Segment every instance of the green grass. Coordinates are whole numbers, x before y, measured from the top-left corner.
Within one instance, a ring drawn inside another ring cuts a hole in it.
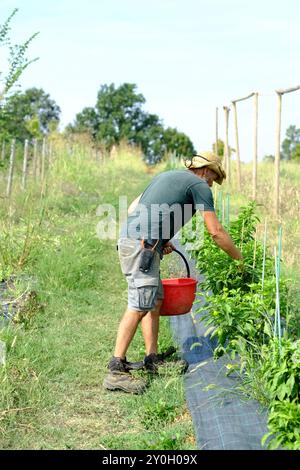
[[[124,152],[111,161],[95,162],[84,150],[76,150],[72,156],[60,150],[50,172],[46,191],[42,196],[39,185],[30,184],[24,198],[19,188],[20,176],[15,180],[13,196],[11,203],[1,199],[0,216],[0,273],[4,277],[14,274],[24,273],[33,278],[31,289],[36,290],[39,309],[32,310],[27,321],[0,330],[0,339],[7,344],[7,365],[0,369],[0,449],[195,449],[195,440],[191,419],[186,409],[182,381],[176,376],[159,377],[152,381],[148,390],[142,397],[104,391],[102,385],[107,363],[112,353],[118,324],[126,304],[126,283],[120,270],[114,241],[100,241],[96,234],[97,217],[96,210],[100,203],[109,202],[117,207],[119,195],[127,195],[129,202],[136,197],[150,180],[152,173],[164,169],[147,170],[136,156],[130,156]],[[297,262],[299,253],[299,166],[282,165],[283,262],[287,273],[299,287],[300,273]],[[275,242],[277,229],[269,210],[272,203],[272,175],[270,166],[259,165],[259,198],[262,220],[267,215],[270,222],[270,239]],[[243,194],[238,194],[233,187],[232,213],[250,198],[251,184],[251,168],[245,164],[243,168]],[[129,360],[140,360],[144,353],[142,337],[139,330],[128,352]],[[172,342],[167,318],[161,318],[160,348],[166,349]],[[17,287],[16,296],[27,288],[28,282],[25,278]],[[5,193],[4,173],[0,174],[0,195]],[[262,236],[263,221],[258,235]]]
[[[96,208],[102,201],[117,205],[119,195],[127,195],[130,202],[142,191],[151,176],[137,157],[118,155],[117,160],[101,163],[93,161],[81,151],[72,156],[60,153],[49,176],[46,194],[41,198],[37,185],[29,187],[26,200],[16,187],[9,211],[6,205],[1,209],[1,268],[3,275],[25,273],[33,277],[39,307],[26,322],[11,325],[0,330],[0,338],[7,345],[7,365],[0,369],[0,448],[5,449],[195,449],[194,433],[190,417],[186,409],[182,379],[176,376],[160,376],[152,380],[146,393],[142,396],[127,395],[120,392],[107,392],[102,387],[102,381],[107,371],[106,366],[112,354],[118,323],[126,306],[126,282],[120,270],[114,240],[100,241],[96,234],[97,217]],[[145,353],[140,330],[127,353],[130,360],[140,360]],[[164,348],[173,343],[167,318],[161,318],[160,346]],[[26,288],[26,280],[19,286],[20,291]]]

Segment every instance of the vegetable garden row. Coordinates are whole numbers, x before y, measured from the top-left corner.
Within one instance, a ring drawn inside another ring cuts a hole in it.
[[[209,234],[205,232],[203,243],[199,243],[198,235],[195,230],[197,222],[195,218],[183,231],[183,240],[196,262],[197,269],[206,276],[202,287],[206,306],[196,309],[195,322],[198,314],[205,312],[204,319],[207,329],[207,335],[218,338],[218,345],[214,352],[215,358],[228,354],[227,374],[236,373],[239,378],[238,385],[233,392],[242,394],[246,399],[254,398],[268,409],[268,423],[269,433],[262,437],[262,444],[270,449],[282,448],[292,450],[300,450],[300,342],[299,338],[300,322],[299,305],[296,305],[289,280],[280,277],[280,268],[281,236],[274,256],[270,256],[265,237],[263,241],[257,240],[257,226],[259,222],[256,206],[253,202],[241,209],[237,219],[229,223],[229,215],[226,221],[230,235],[243,254],[244,261],[242,265],[229,257],[216,246]]]

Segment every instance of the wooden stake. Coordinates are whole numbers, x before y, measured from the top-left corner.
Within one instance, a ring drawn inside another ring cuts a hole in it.
[[[274,209],[275,215],[279,220],[280,212],[280,154],[281,132],[281,123],[282,101],[282,95],[288,93],[300,90],[300,85],[285,89],[279,89],[275,91],[277,95],[277,107],[276,130],[276,134],[275,157],[275,176],[274,181],[275,179],[274,198]]]
[[[262,275],[262,290],[263,292],[264,284],[265,272],[266,254],[267,236],[267,220],[265,220],[264,236],[263,249],[263,258]]]
[[[230,169],[230,161],[229,142],[228,137],[229,117],[229,109],[227,106],[223,106],[224,111],[225,115],[225,136],[224,153],[225,165],[228,185],[230,185],[231,180]]]
[[[257,158],[258,136],[258,93],[254,93],[254,125],[253,146],[253,189],[252,194],[253,200],[256,200],[257,192]]]
[[[218,106],[216,109],[216,138],[215,151],[216,155],[219,155],[218,142],[219,137],[218,136]]]
[[[5,150],[6,144],[4,140],[2,144],[1,160],[2,161],[6,160],[5,159]]]
[[[37,176],[37,139],[34,139],[33,146],[33,164],[32,171],[34,180],[36,180]]]
[[[24,191],[26,187],[27,171],[28,153],[28,140],[25,140],[24,151],[23,165],[22,176],[22,182],[21,187],[23,191]]]
[[[43,139],[42,152],[41,170],[41,180],[43,184],[45,178],[46,160],[46,138]]]
[[[236,149],[237,161],[237,180],[238,190],[241,190],[241,173],[240,156],[239,139],[238,134],[237,113],[236,103],[242,101],[246,100],[250,98],[256,94],[253,92],[248,95],[244,97],[236,99],[231,101],[232,103],[233,108],[234,112],[235,130]]]
[[[13,139],[11,145],[10,161],[9,165],[9,169],[8,178],[6,195],[10,200],[12,190],[13,174],[14,170],[15,152],[15,139]]]
[[[221,222],[222,220],[222,211],[223,201],[222,203],[223,199],[223,193],[221,189],[219,192],[218,190],[218,217]]]
[[[281,265],[282,247],[282,225],[280,225],[278,231],[278,270],[279,276],[280,278]]]
[[[230,195],[229,192],[226,196],[226,225],[227,229],[229,229],[230,223]]]
[[[279,345],[279,351],[281,348],[281,327],[280,306],[280,276],[278,266],[278,259],[276,251],[276,247],[274,247],[275,268],[276,282],[276,299],[275,320],[275,325],[274,332],[275,336],[278,335]]]
[[[53,143],[51,140],[49,144],[48,155],[48,162],[50,168],[52,164],[53,150]]]
[[[277,92],[277,108],[276,131],[276,137],[275,160],[275,180],[274,185],[275,183],[274,205],[274,209],[275,215],[278,220],[279,216],[279,202],[280,180],[280,156],[281,134],[281,123],[282,101],[282,94]]]
[[[245,224],[245,220],[243,220],[242,227],[241,239],[240,248],[241,253],[244,250],[242,250],[244,239],[244,234]]]
[[[256,261],[257,245],[258,231],[257,227],[256,227],[254,243],[254,248],[253,259],[253,263],[252,268],[254,272],[254,270],[256,265]],[[252,281],[253,283],[253,279],[252,277]],[[253,274],[254,276],[254,273]]]
[[[241,189],[241,173],[240,154],[239,141],[238,130],[237,113],[236,102],[232,101],[233,110],[234,114],[235,136],[236,148],[237,168],[237,185],[239,192]]]
[[[223,198],[222,203],[222,224],[224,225],[226,223],[225,220],[225,201]]]

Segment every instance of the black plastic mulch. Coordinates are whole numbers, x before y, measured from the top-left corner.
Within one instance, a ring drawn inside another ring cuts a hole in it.
[[[238,377],[233,375],[226,375],[226,364],[231,361],[227,357],[222,357],[214,362],[213,357],[213,351],[216,345],[216,341],[205,335],[206,328],[201,319],[201,314],[187,314],[179,316],[170,317],[174,337],[181,351],[182,357],[188,361],[190,365],[185,377],[185,385],[187,402],[193,421],[196,433],[197,443],[197,448],[205,450],[262,450],[261,439],[267,431],[267,414],[256,401],[243,399],[241,395],[236,393],[235,388],[238,384]],[[178,249],[183,252],[189,261],[193,277],[199,279],[198,292],[201,286],[201,277],[196,274],[193,261],[189,259],[183,247],[178,245]],[[216,387],[206,390],[204,388],[212,384]],[[194,304],[193,313],[197,308],[199,304]]]

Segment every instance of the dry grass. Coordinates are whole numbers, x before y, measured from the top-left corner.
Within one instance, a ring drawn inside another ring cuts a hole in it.
[[[281,164],[280,191],[280,219],[276,220],[273,209],[274,205],[274,167],[272,163],[260,163],[258,166],[258,177],[257,202],[259,205],[259,213],[261,220],[258,231],[258,235],[262,240],[265,220],[267,221],[268,229],[268,242],[272,248],[277,242],[279,224],[281,224],[283,232],[282,260],[285,267],[288,271],[298,277],[300,273],[298,261],[300,254],[300,165],[294,163],[284,162]],[[240,206],[252,199],[252,164],[242,164],[242,191],[238,192],[236,182],[235,165],[233,165],[233,183],[231,189],[227,187],[222,188],[224,193],[228,191],[231,195],[232,214],[234,214]]]

